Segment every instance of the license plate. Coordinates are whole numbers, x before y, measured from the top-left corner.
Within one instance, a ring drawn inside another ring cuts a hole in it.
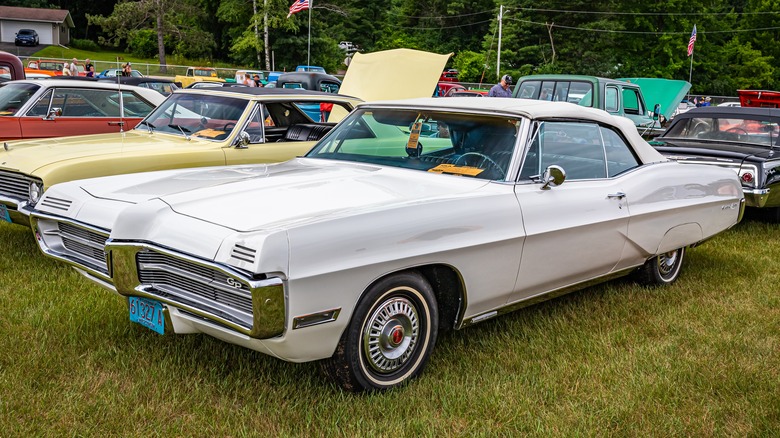
[[[129,297],[129,313],[130,321],[137,323],[150,329],[160,334],[164,334],[164,324],[163,305],[159,302],[154,300],[138,297]]]
[[[12,222],[6,206],[1,204],[0,205],[0,220],[6,221],[8,222]]]

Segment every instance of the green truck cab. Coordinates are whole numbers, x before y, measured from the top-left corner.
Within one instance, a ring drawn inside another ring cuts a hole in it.
[[[519,78],[512,97],[554,101],[561,101],[604,110],[611,114],[626,117],[633,121],[639,133],[646,137],[652,137],[663,131],[662,122],[670,119],[673,112],[690,87],[689,82],[654,78],[639,78],[611,79],[593,76],[579,75],[530,75]],[[643,94],[645,85],[653,89],[653,95]],[[648,107],[648,96],[651,100],[652,107]]]

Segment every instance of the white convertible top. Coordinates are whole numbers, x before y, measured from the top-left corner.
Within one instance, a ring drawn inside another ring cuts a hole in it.
[[[428,108],[438,110],[448,110],[489,113],[494,112],[506,113],[532,119],[543,119],[558,118],[588,120],[611,125],[619,129],[622,133],[631,143],[642,162],[647,163],[667,161],[667,159],[641,138],[634,123],[626,117],[614,116],[602,110],[564,102],[554,102],[515,98],[496,98],[449,97],[445,98],[425,98],[385,101],[378,101],[361,104],[357,107],[374,106],[383,106],[405,108]]]

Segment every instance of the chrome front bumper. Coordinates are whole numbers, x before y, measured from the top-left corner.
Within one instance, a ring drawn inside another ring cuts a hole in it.
[[[26,226],[30,226],[29,210],[25,209],[27,202],[3,196],[0,196],[0,204],[5,205],[12,223]]]
[[[176,252],[151,244],[136,242],[115,242],[108,240],[106,251],[111,262],[111,276],[118,293],[127,296],[137,296],[155,300],[169,306],[255,339],[266,339],[283,334],[285,328],[286,304],[283,281],[279,278],[253,280],[247,275],[229,267]],[[232,303],[251,299],[251,309],[242,309]],[[172,327],[171,312],[164,312],[166,320],[166,331]],[[142,282],[142,277],[153,278]]]

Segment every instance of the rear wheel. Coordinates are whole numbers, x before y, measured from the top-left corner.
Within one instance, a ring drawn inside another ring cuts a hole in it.
[[[435,297],[429,283],[417,272],[406,272],[393,275],[381,280],[369,289],[358,304],[348,327],[341,339],[333,357],[322,362],[323,371],[343,388],[352,391],[373,390],[384,390],[404,384],[421,373],[436,342],[438,322],[438,312]]]
[[[671,284],[679,278],[685,253],[685,248],[679,248],[679,249],[658,255],[646,261],[637,273],[637,281],[642,284],[653,286]]]

